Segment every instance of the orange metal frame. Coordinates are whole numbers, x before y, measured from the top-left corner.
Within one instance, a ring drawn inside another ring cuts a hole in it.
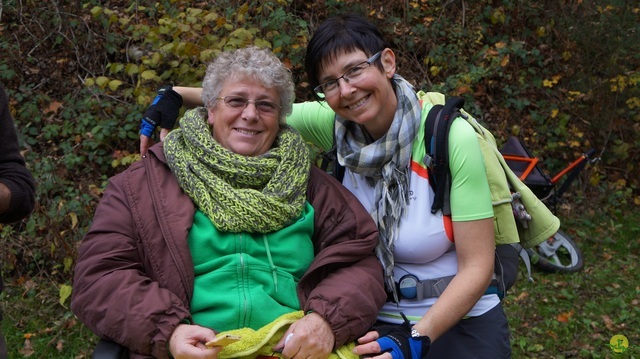
[[[524,162],[528,163],[528,165],[524,172],[519,176],[520,180],[523,181],[531,172],[535,167],[538,162],[538,158],[531,158],[519,156],[507,155],[503,155],[504,159],[506,160],[510,160],[515,161]]]
[[[524,172],[519,176],[520,180],[524,181],[525,179],[531,172],[535,167],[538,162],[538,158],[531,158],[519,156],[509,155],[503,155],[505,160],[509,160],[529,163]],[[584,154],[569,165],[551,179],[551,183],[555,185],[563,176],[569,172],[579,164],[588,158]]]
[[[586,155],[583,154],[577,159],[564,169],[551,179],[552,184],[556,184],[561,178],[563,176],[574,168],[582,162],[586,160],[587,159]]]

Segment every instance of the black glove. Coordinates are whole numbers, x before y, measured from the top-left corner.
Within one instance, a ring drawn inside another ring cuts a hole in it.
[[[172,86],[168,85],[158,89],[158,94],[149,108],[145,112],[141,121],[141,125],[140,134],[150,137],[159,124],[162,128],[172,129],[174,126],[183,103],[182,97],[172,89]]]
[[[381,335],[377,341],[379,344],[382,352],[389,352],[393,359],[418,359],[425,358],[430,347],[431,341],[428,336],[411,337],[411,332],[412,328],[409,321],[403,313],[400,313],[404,319],[404,323],[399,325],[386,325],[373,328]]]

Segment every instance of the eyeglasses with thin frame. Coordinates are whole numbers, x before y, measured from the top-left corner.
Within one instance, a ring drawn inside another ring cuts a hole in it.
[[[247,107],[249,103],[253,103],[255,107],[259,113],[264,114],[271,115],[277,113],[281,106],[278,104],[271,101],[265,100],[250,100],[244,97],[235,95],[230,95],[228,96],[216,97],[217,100],[221,100],[225,103],[227,107],[237,110],[243,110]]]
[[[363,73],[368,67],[380,57],[381,51],[375,54],[365,61],[361,62],[347,70],[344,74],[337,78],[329,80],[315,87],[314,91],[318,96],[323,97],[334,94],[337,89],[338,89],[339,85],[338,81],[341,79],[348,83],[353,84],[360,80]]]

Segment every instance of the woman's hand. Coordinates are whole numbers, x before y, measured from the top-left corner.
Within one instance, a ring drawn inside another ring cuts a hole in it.
[[[380,336],[377,331],[370,331],[358,339],[359,344],[354,348],[353,353],[361,356],[366,355],[369,357],[382,359],[383,358],[392,358],[391,354],[385,353],[381,353],[381,349],[379,344],[377,340]],[[379,356],[371,356],[376,354]]]
[[[180,109],[183,104],[182,96],[169,85],[159,89],[158,93],[150,107],[146,110],[141,121],[140,138],[140,152],[143,157],[147,150],[153,143],[151,136],[155,129],[160,126],[162,130],[160,137],[161,141],[175,125]]]
[[[325,359],[331,354],[335,342],[335,338],[330,326],[321,316],[315,313],[310,313],[291,325],[282,338],[274,348],[274,351],[281,351],[283,356],[287,358],[312,358]]]
[[[146,154],[148,149],[155,143],[154,140],[150,137],[146,135],[140,134],[140,152],[141,156],[145,156]],[[166,136],[170,131],[169,129],[161,128],[160,135],[160,141],[163,141]]]
[[[418,359],[426,357],[431,345],[431,341],[428,336],[420,335],[414,336],[415,332],[406,316],[401,312],[404,319],[404,324],[392,324],[377,326],[374,331],[370,331],[364,336],[358,339],[359,345],[354,348],[353,353],[361,356],[365,355],[376,358],[409,359]]]
[[[204,358],[215,359],[222,348],[218,347],[209,349],[203,344],[215,338],[215,333],[210,329],[195,325],[181,324],[176,327],[169,340],[169,351],[175,359],[190,358]]]

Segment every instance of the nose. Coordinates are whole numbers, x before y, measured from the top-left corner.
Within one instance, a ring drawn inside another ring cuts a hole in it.
[[[249,120],[258,118],[259,113],[255,104],[255,103],[256,102],[250,101],[243,110],[242,113],[242,117],[247,119]]]
[[[353,85],[346,79],[346,78],[342,77],[337,80],[337,84],[340,91],[341,96],[347,96],[352,93],[353,93],[355,89]],[[342,80],[342,84],[341,82],[340,80]]]

